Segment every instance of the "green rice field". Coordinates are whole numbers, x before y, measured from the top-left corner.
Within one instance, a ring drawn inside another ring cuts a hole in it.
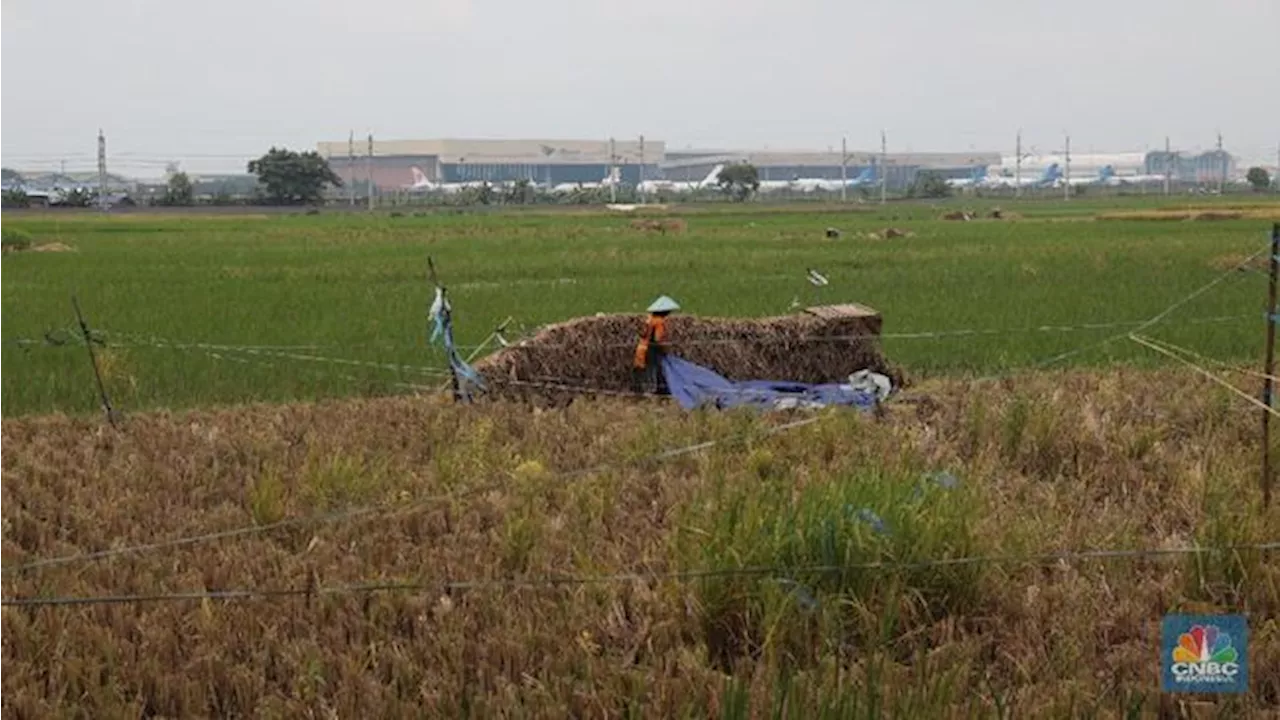
[[[787,313],[796,304],[859,302],[883,312],[886,353],[915,377],[1015,372],[1130,330],[1219,277],[1226,278],[1143,332],[1226,363],[1260,363],[1264,343],[1265,263],[1232,271],[1247,256],[1265,248],[1280,206],[1274,199],[1109,199],[1005,203],[1005,219],[989,219],[990,204],[963,201],[800,207],[732,206],[669,208],[662,214],[685,221],[685,230],[666,234],[634,228],[629,215],[596,211],[470,213],[195,215],[11,214],[3,230],[29,236],[34,248],[5,254],[3,262],[3,415],[83,413],[99,406],[92,372],[70,300],[76,293],[89,325],[106,340],[96,349],[107,389],[122,410],[395,393],[438,384],[442,352],[426,344],[427,256],[433,257],[454,301],[458,343],[476,346],[505,318],[513,317],[512,339],[541,325],[593,313],[639,312],[659,293],[676,297],[686,313],[715,316],[762,316]],[[1171,362],[1123,337],[1047,366]],[[1219,215],[1190,221],[1160,211],[1185,210],[1192,205]],[[807,267],[828,276],[831,285],[817,290],[806,281]],[[970,222],[940,218],[963,207],[981,216]],[[871,238],[888,227],[907,232],[907,237]],[[827,226],[843,231],[839,239],[825,237]]]

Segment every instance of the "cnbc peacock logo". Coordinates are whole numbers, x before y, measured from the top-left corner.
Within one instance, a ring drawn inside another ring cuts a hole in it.
[[[1232,644],[1231,636],[1215,625],[1194,625],[1189,632],[1181,634],[1172,654],[1174,676],[1228,682],[1239,672],[1238,655]]]
[[[1245,653],[1246,628],[1243,616],[1196,617],[1184,616],[1169,616],[1165,618],[1164,636],[1166,650],[1164,680],[1165,690],[1189,692],[1242,692],[1247,686],[1247,674]]]

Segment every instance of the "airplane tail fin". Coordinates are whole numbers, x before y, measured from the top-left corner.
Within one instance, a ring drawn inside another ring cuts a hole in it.
[[[875,169],[874,165],[865,167],[853,181],[857,183],[869,183],[875,181]]]
[[[703,180],[699,183],[699,187],[705,187],[716,184],[718,181],[720,173],[724,170],[725,166],[722,164],[717,164]]]
[[[432,184],[420,168],[416,166],[412,166],[411,169],[413,181],[411,187],[417,188],[430,186]]]
[[[1049,165],[1045,170],[1042,179],[1045,182],[1050,182],[1059,179],[1062,175],[1060,166],[1056,162]]]
[[[1113,165],[1106,165],[1102,167],[1099,174],[1101,179],[1105,181],[1115,176],[1115,171]]]

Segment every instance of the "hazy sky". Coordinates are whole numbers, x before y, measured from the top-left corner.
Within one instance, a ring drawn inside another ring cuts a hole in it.
[[[349,130],[385,139],[425,137],[648,137],[683,146],[802,148],[838,147],[843,134],[852,149],[876,148],[884,127],[892,150],[996,150],[1010,155],[1019,126],[1028,145],[1045,152],[1059,149],[1068,130],[1076,152],[1141,150],[1162,145],[1167,133],[1179,149],[1209,148],[1220,129],[1229,151],[1273,161],[1280,138],[1280,0],[845,0],[666,0],[573,2],[566,0],[220,0],[212,3],[183,0],[3,0],[2,154],[5,166],[80,169],[95,168],[96,131],[105,129],[112,168],[158,176],[169,158],[190,170],[243,169],[243,161],[273,143],[314,150],[316,140],[345,139]]]

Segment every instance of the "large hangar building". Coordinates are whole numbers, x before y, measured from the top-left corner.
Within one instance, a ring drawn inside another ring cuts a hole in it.
[[[417,179],[415,168],[429,181],[441,183],[484,181],[495,183],[524,180],[543,185],[599,182],[607,177],[611,166],[619,167],[622,182],[630,184],[659,176],[659,167],[666,148],[661,140],[621,140],[611,143],[606,140],[435,139],[374,141],[370,158],[367,143],[356,143],[353,150],[347,141],[318,143],[318,153],[328,159],[333,170],[346,183],[354,181],[358,187],[372,175],[374,186],[384,192],[411,187]]]
[[[705,176],[717,163],[749,162],[758,169],[762,181],[786,181],[800,179],[816,179],[837,180],[843,176],[851,179],[870,169],[878,182],[882,160],[879,152],[849,151],[842,168],[841,152],[768,150],[748,151],[747,150],[668,150],[662,168],[665,178],[679,180],[694,180]],[[937,153],[887,153],[883,160],[884,172],[889,189],[899,189],[910,185],[920,171],[930,171],[944,178],[968,178],[978,169],[985,175],[989,168],[1000,167],[1001,157],[998,152]]]
[[[375,140],[370,158],[367,143],[342,141],[318,142],[317,149],[343,181],[362,189],[370,174],[379,193],[408,188],[423,178],[433,182],[449,183],[483,181],[494,183],[525,180],[541,185],[600,182],[608,176],[611,165],[616,165],[622,182],[631,186],[642,180],[702,180],[718,163],[749,162],[758,167],[762,181],[841,178],[841,152],[819,151],[690,149],[670,150],[662,140],[606,140],[472,139]],[[888,153],[884,166],[890,189],[910,185],[919,171],[927,170],[948,178],[962,178],[1001,164],[999,152],[962,152],[954,153]],[[852,179],[870,168],[879,180],[881,159],[877,152],[848,152],[843,172]]]

